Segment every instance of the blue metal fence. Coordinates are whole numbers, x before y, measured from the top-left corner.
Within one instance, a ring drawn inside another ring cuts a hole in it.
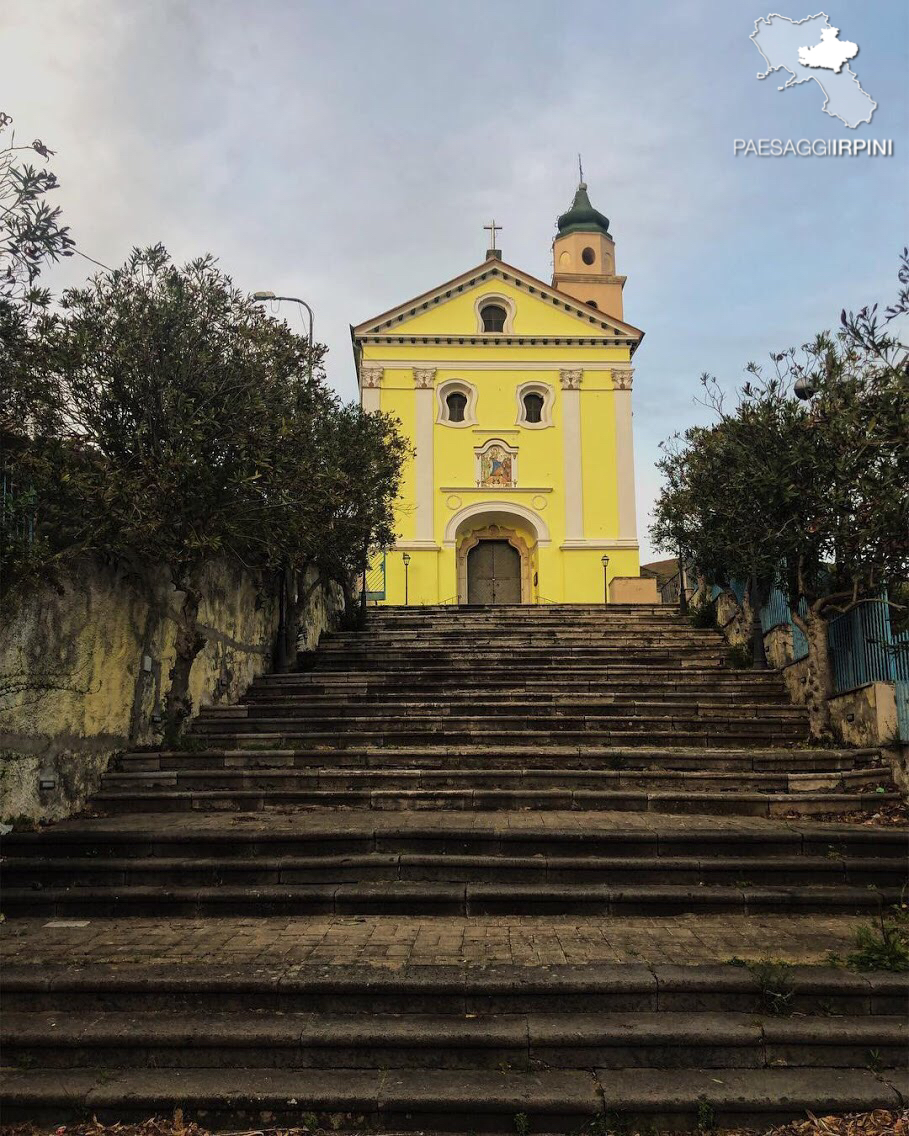
[[[836,691],[847,690],[874,681],[891,682],[895,677],[893,670],[896,659],[890,622],[889,609],[884,598],[864,602],[830,621],[827,627]]]
[[[828,627],[828,639],[835,689],[839,693],[876,681],[894,683],[899,735],[902,741],[909,742],[909,631],[893,633],[886,591],[878,597],[861,602],[849,611],[830,620]],[[774,627],[787,626],[791,627],[793,659],[798,660],[808,656],[807,636],[793,623],[788,597],[779,589],[775,587],[760,612],[762,628],[765,633]],[[740,581],[732,581],[731,588],[741,603],[746,586]],[[797,609],[803,617],[808,615],[806,600],[801,598]],[[710,597],[715,599],[724,589],[714,585]]]

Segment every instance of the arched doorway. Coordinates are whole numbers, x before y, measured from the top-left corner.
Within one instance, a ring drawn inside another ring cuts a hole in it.
[[[549,533],[542,519],[526,507],[508,502],[493,501],[487,505],[479,503],[465,507],[453,516],[446,527],[444,543],[455,551],[457,602],[534,603],[538,592],[538,548],[549,543]],[[491,584],[481,585],[481,594],[487,594],[487,599],[468,599],[476,595],[477,579],[495,578],[495,599],[490,594]],[[487,550],[470,555],[483,542],[498,542],[498,550]],[[518,566],[518,581],[512,584],[514,569],[516,562]],[[474,577],[472,586],[468,578],[468,567]],[[503,543],[511,548],[512,554],[502,548]]]
[[[471,604],[519,604],[522,600],[522,567],[520,551],[508,539],[480,538],[468,551],[466,556],[467,576],[467,602]]]

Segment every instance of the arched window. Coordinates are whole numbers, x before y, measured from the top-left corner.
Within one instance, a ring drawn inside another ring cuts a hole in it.
[[[595,309],[598,309],[598,303],[594,300],[589,300],[585,302],[589,306]]]
[[[483,324],[483,328],[484,332],[503,332],[507,316],[506,310],[498,304],[487,304],[481,309],[480,314]]]
[[[524,415],[524,421],[528,423],[540,423],[542,420],[542,415],[544,404],[544,397],[540,394],[535,392],[531,392],[524,395],[523,399]]]
[[[446,396],[447,418],[449,422],[463,422],[465,419],[465,412],[467,405],[467,399],[466,395],[458,391],[454,391]]]

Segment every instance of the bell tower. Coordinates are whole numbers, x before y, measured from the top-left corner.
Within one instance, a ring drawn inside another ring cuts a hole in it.
[[[626,277],[615,275],[615,245],[609,230],[609,220],[592,206],[588,196],[586,183],[581,179],[570,209],[558,218],[558,232],[553,243],[553,287],[619,320],[623,319],[622,291]]]

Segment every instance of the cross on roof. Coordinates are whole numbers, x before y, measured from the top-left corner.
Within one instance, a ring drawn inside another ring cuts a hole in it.
[[[502,227],[497,225],[493,218],[490,225],[485,225],[484,229],[491,232],[491,242],[490,246],[491,250],[496,250],[496,232],[501,231]]]

